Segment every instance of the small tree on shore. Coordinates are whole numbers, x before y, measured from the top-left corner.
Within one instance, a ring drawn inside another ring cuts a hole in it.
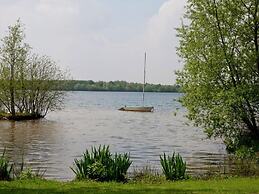
[[[178,73],[178,82],[182,88],[185,94],[182,100],[183,105],[187,107],[189,118],[195,122],[195,124],[204,128],[209,137],[221,137],[230,151],[234,151],[242,145],[251,146],[254,142],[259,140],[259,34],[259,0],[189,0],[188,3],[186,16],[188,25],[184,25],[178,30],[180,39],[179,54],[184,61],[185,65],[183,70]]]
[[[25,35],[23,26],[19,20],[14,26],[10,26],[8,35],[2,39],[2,44],[0,48],[0,103],[6,113],[11,115],[10,118],[15,119],[17,114],[32,118],[40,118],[45,116],[49,110],[54,110],[61,107],[64,95],[64,92],[58,91],[59,85],[63,82],[59,82],[66,79],[67,75],[64,71],[62,71],[50,57],[35,55],[37,54],[31,54],[31,47],[24,42]]]

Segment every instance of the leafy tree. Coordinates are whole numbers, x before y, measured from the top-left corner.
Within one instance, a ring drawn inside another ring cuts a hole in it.
[[[28,80],[26,88],[27,92],[25,103],[23,106],[25,108],[25,112],[38,117],[43,117],[47,114],[49,110],[53,110],[61,108],[63,100],[65,93],[59,89],[64,86],[64,82],[59,82],[66,79],[66,75],[56,64],[50,57],[44,56],[33,55],[30,59],[29,69],[28,76]]]
[[[185,17],[187,24],[178,29],[180,44],[178,51],[179,55],[184,61],[184,69],[178,73],[178,82],[185,93],[181,103],[188,108],[188,117],[195,122],[195,124],[204,128],[209,137],[219,137],[223,139],[230,151],[235,151],[241,144],[251,146],[255,140],[259,140],[259,51],[258,47],[259,39],[258,35],[259,31],[259,0],[189,0]]]
[[[16,119],[17,115],[24,115],[29,118],[37,118],[44,117],[49,110],[60,108],[64,94],[65,93],[58,90],[63,82],[59,81],[66,79],[66,73],[60,70],[53,60],[45,56],[41,57],[35,54],[31,54],[31,48],[28,44],[24,43],[25,34],[24,33],[24,28],[19,19],[16,24],[9,27],[8,35],[2,39],[2,44],[0,48],[0,103],[1,111],[12,115],[8,118]]]
[[[1,85],[4,90],[2,93],[6,99],[10,99],[8,103],[4,103],[14,117],[15,115],[15,92],[19,86],[23,87],[23,83],[25,72],[25,67],[28,55],[29,49],[29,45],[23,42],[25,36],[23,30],[21,23],[19,21],[13,26],[9,26],[9,35],[2,39],[3,44],[0,50],[1,58],[1,64],[2,80]],[[20,78],[20,84],[15,83],[16,78]]]

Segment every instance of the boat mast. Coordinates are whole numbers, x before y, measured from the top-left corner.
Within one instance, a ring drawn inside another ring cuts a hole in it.
[[[146,77],[146,53],[145,51],[144,62],[144,74],[143,87],[143,100],[142,98],[143,102],[143,106],[144,108],[144,103],[145,93],[144,95],[145,91],[145,89],[146,79],[145,81]]]

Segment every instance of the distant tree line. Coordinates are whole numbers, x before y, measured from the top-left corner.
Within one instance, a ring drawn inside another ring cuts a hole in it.
[[[136,92],[141,92],[143,89],[143,84],[139,83],[131,83],[124,81],[111,81],[107,82],[101,81],[97,81],[97,82],[90,80],[84,81],[86,80],[70,80],[66,81],[61,81],[63,82],[67,82],[64,84],[60,84],[58,85],[63,87],[57,89],[60,89],[58,90],[73,91],[117,91]],[[180,89],[178,85],[171,85],[151,84],[146,84],[145,87],[145,91],[148,92],[180,92]]]

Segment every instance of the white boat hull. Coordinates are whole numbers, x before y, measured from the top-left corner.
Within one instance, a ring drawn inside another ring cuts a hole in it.
[[[126,107],[123,107],[117,110],[124,111],[140,112],[152,112],[154,111],[154,107],[140,106],[133,107],[129,107],[125,106]],[[145,51],[144,64],[144,77],[143,88],[143,92],[142,96],[143,104],[144,106],[145,94],[144,96],[145,92],[145,88],[146,80],[145,82],[146,78],[145,80],[146,76],[146,53]]]
[[[126,106],[119,109],[121,111],[125,111],[140,112],[153,112],[154,111],[154,107],[126,107]]]

